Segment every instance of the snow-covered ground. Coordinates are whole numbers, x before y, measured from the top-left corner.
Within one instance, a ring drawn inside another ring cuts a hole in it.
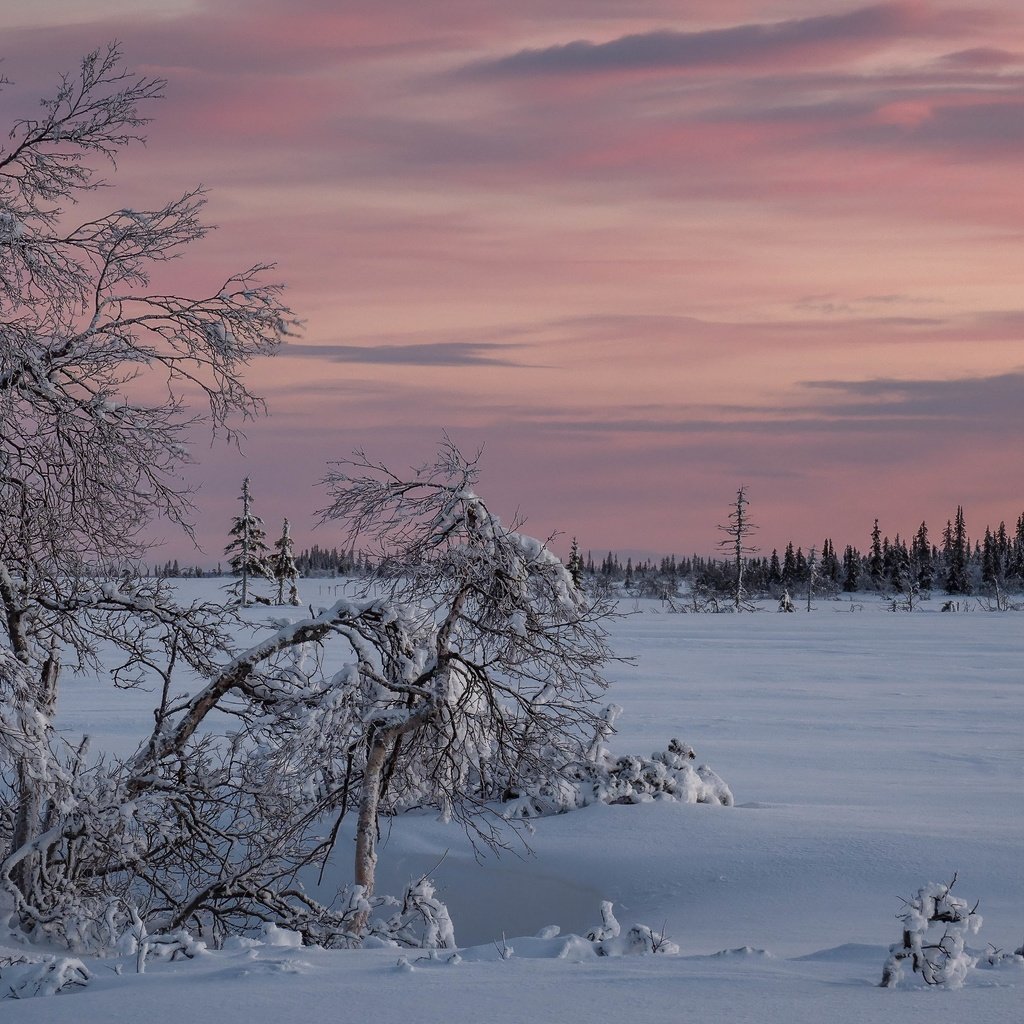
[[[817,603],[813,613],[732,615],[667,614],[657,602],[622,603],[629,615],[612,626],[618,652],[638,661],[614,666],[609,698],[624,707],[613,751],[650,753],[678,735],[732,786],[737,807],[661,803],[596,807],[534,822],[528,850],[513,837],[512,852],[478,861],[462,832],[425,814],[386,821],[378,888],[394,892],[441,860],[433,875],[454,919],[461,963],[384,949],[341,952],[274,946],[211,953],[187,963],[151,965],[142,976],[94,962],[91,986],[64,996],[0,1003],[3,1021],[247,1021],[539,1021],[648,1020],[721,1022],[1016,1022],[1024,1020],[1024,965],[974,970],[961,990],[877,989],[887,946],[899,938],[901,901],[926,883],[958,877],[955,892],[979,906],[985,924],[971,944],[1013,950],[1024,938],[1024,616],[1019,613],[940,613],[937,600],[908,615],[865,600]],[[149,716],[144,694],[114,692],[93,680],[64,687],[62,725],[92,734],[96,746],[121,751],[133,745]],[[647,923],[680,946],[680,955],[597,958],[566,936],[599,924],[601,899],[613,900],[621,924]],[[332,882],[349,878],[349,836],[341,837]],[[330,584],[308,580],[302,597],[317,604],[333,600]],[[527,938],[550,924],[562,929],[556,938]]]

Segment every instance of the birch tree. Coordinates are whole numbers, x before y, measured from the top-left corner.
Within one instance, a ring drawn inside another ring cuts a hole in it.
[[[199,422],[231,439],[239,421],[262,412],[262,401],[245,386],[242,373],[253,358],[271,354],[296,324],[276,285],[262,282],[269,266],[259,264],[228,275],[199,297],[171,294],[151,287],[151,274],[205,236],[203,191],[194,189],[148,210],[118,209],[77,222],[72,216],[75,203],[104,185],[97,171],[142,137],[145,105],[162,96],[165,82],[123,69],[116,44],[87,54],[76,73],[65,75],[36,116],[16,119],[0,152],[0,618],[7,655],[2,675],[27,741],[0,749],[5,802],[14,812],[0,818],[0,851],[7,851],[2,874],[23,898],[38,890],[42,845],[54,786],[64,785],[75,770],[74,753],[59,758],[51,724],[62,666],[94,663],[98,643],[112,643],[125,651],[121,682],[159,648],[205,672],[224,637],[215,613],[176,607],[161,587],[135,579],[130,568],[147,551],[146,527],[160,517],[190,533],[191,496],[182,488],[179,474]],[[185,408],[184,392],[203,396],[205,408]]]
[[[385,797],[436,805],[445,817],[458,818],[489,840],[493,838],[478,813],[491,801],[509,797],[530,778],[553,780],[580,762],[604,720],[597,699],[606,684],[601,669],[611,656],[604,625],[612,610],[605,598],[585,596],[558,558],[541,542],[503,523],[475,491],[477,459],[468,459],[447,439],[434,462],[405,478],[360,454],[334,468],[326,480],[334,500],[321,514],[325,520],[345,524],[351,539],[373,537],[380,553],[367,585],[384,599],[407,631],[398,647],[393,642],[369,677],[367,725],[358,820],[354,879],[368,893],[375,885],[377,820]]]
[[[202,194],[196,190],[148,212],[121,210],[75,225],[63,208],[99,184],[94,166],[141,137],[143,104],[162,95],[163,83],[126,72],[115,45],[89,55],[44,104],[41,118],[18,120],[0,159],[0,693],[0,923],[73,948],[115,949],[124,931],[200,928],[214,938],[274,921],[324,945],[355,943],[366,933],[376,879],[378,817],[414,806],[431,806],[496,844],[501,803],[524,787],[559,786],[606,724],[595,701],[604,685],[606,603],[582,594],[548,546],[505,524],[475,492],[477,465],[446,440],[433,463],[402,476],[360,454],[330,470],[324,519],[379,550],[365,594],[264,628],[238,649],[233,608],[177,602],[163,581],[142,581],[130,566],[147,551],[146,528],[161,516],[189,533],[191,506],[178,475],[198,420],[228,436],[263,407],[243,381],[250,360],[271,353],[296,324],[276,286],[260,284],[265,265],[230,275],[203,298],[169,295],[150,288],[150,272],[203,237]],[[153,726],[125,761],[108,760],[61,736],[54,724],[61,673],[86,665],[100,669],[99,647],[119,652],[111,670],[114,685],[154,687]],[[302,866],[323,861],[333,846],[328,823],[356,815],[354,888],[335,908],[319,905],[298,883]],[[205,409],[185,408],[184,393],[205,395]],[[324,646],[332,645],[338,671],[324,671]],[[228,713],[230,732],[212,728],[217,712]]]

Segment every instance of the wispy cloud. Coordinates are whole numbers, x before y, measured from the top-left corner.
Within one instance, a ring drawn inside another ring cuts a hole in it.
[[[701,68],[732,65],[755,66],[798,60],[827,63],[857,51],[879,47],[906,37],[946,27],[946,18],[929,14],[917,4],[886,3],[864,7],[840,14],[830,14],[771,23],[754,23],[690,32],[664,29],[626,35],[601,43],[579,40],[544,48],[524,50],[469,65],[465,70],[475,76],[566,75],[619,71]]]
[[[478,344],[459,342],[439,342],[434,343],[372,345],[314,344],[291,343],[282,350],[283,357],[321,360],[339,363],[394,365],[425,367],[515,366],[523,364],[497,354],[511,346],[497,344]]]
[[[789,0],[776,6],[753,0],[523,0],[509,5],[466,0],[196,0],[168,5],[142,0],[112,19],[113,0],[76,0],[65,18],[26,28],[0,9],[6,73],[18,83],[2,95],[13,116],[34,116],[39,97],[89,48],[120,37],[128,66],[169,79],[167,100],[150,109],[149,144],[121,160],[114,192],[84,201],[145,207],[201,180],[212,189],[208,218],[222,228],[160,271],[160,289],[217,288],[228,271],[268,258],[309,330],[274,363],[249,367],[252,388],[268,396],[275,418],[251,425],[253,468],[277,452],[289,475],[275,511],[298,518],[298,481],[316,479],[340,442],[419,461],[442,429],[489,449],[486,465],[506,507],[520,502],[545,523],[615,543],[644,524],[622,503],[647,494],[662,547],[714,525],[738,478],[758,479],[761,522],[780,509],[785,530],[834,492],[830,515],[860,531],[883,506],[915,504],[929,487],[939,508],[988,493],[991,507],[1019,501],[1023,314],[1018,308],[1024,227],[1019,168],[1024,136],[1024,10],[1009,0]],[[210,477],[218,488],[234,451]]]
[[[835,397],[836,403],[826,402],[807,407],[807,412],[842,420],[874,420],[878,417],[898,418],[904,424],[910,420],[926,423],[942,422],[946,428],[986,433],[999,425],[1017,435],[1024,424],[1024,369],[987,376],[971,376],[945,380],[901,380],[878,378],[859,381],[824,380],[802,382],[805,388],[823,390]]]

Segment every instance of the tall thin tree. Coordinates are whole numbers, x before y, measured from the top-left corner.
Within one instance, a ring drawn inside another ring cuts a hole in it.
[[[719,524],[718,529],[725,535],[719,543],[719,547],[730,554],[733,568],[733,603],[736,611],[753,610],[744,585],[744,572],[746,559],[758,549],[749,544],[749,537],[758,529],[751,521],[748,513],[749,501],[747,497],[747,488],[741,485],[732,504],[727,523]]]

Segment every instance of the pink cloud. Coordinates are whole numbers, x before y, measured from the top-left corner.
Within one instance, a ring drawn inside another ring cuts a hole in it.
[[[946,35],[954,25],[962,25],[966,17],[934,12],[920,3],[883,3],[835,13],[819,14],[782,21],[764,21],[687,31],[663,27],[595,43],[583,38],[543,48],[526,49],[471,64],[466,71],[477,77],[499,77],[643,73],[657,70],[686,71],[729,66],[748,74],[751,69],[790,66],[797,61],[804,67],[827,66],[850,57],[883,49],[907,38],[936,33]]]
[[[640,532],[655,550],[707,549],[737,482],[750,482],[766,537],[818,544],[825,528],[855,543],[878,514],[904,531],[974,498],[977,521],[1018,514],[1013,391],[1021,359],[1019,158],[1022,132],[1020,12],[997,2],[998,22],[928,3],[872,5],[785,0],[767,15],[764,3],[579,0],[514,4],[239,0],[162,19],[150,12],[41,30],[6,30],[7,73],[20,84],[3,95],[24,112],[86,48],[120,35],[128,64],[169,77],[168,99],[155,107],[149,148],[125,154],[115,189],[95,201],[144,206],[202,181],[211,187],[210,219],[222,227],[159,280],[183,289],[216,287],[226,271],[273,258],[308,332],[292,356],[253,366],[252,385],[268,394],[275,416],[251,427],[247,463],[228,450],[197,448],[197,477],[209,480],[200,531],[215,553],[242,475],[251,473],[268,523],[290,514],[305,542],[325,461],[361,445],[404,466],[426,458],[445,427],[469,448],[487,441],[483,485],[502,511],[523,506],[538,534],[561,528],[592,548],[630,545]],[[456,71],[504,56],[503,74],[467,76]],[[926,394],[898,388],[919,378],[933,387]]]

